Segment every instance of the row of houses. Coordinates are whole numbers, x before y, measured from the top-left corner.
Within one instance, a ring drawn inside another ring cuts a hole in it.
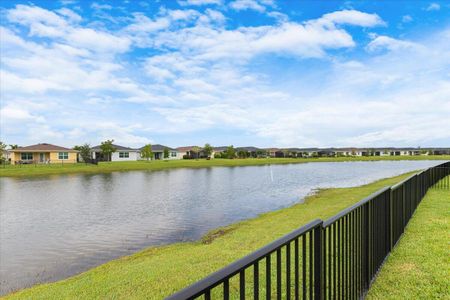
[[[196,146],[190,146],[174,148],[158,144],[152,145],[153,159],[156,160],[165,159],[169,160],[180,159],[207,158],[222,157],[226,153],[234,156],[243,158],[248,157],[328,157],[345,156],[396,156],[419,155],[450,155],[450,148],[429,148],[425,149],[417,148],[329,148],[273,148],[239,147],[235,148],[225,147],[214,147],[211,154],[206,153],[203,148]],[[13,164],[22,163],[74,163],[81,160],[76,150],[46,143],[39,144],[11,149],[6,151],[3,156]],[[117,150],[107,157],[102,152],[100,145],[91,148],[91,155],[93,160],[100,161],[133,161],[142,160],[141,152],[143,148],[132,148],[119,145],[111,145]],[[164,157],[164,152],[168,153],[168,157]]]
[[[53,163],[75,163],[80,161],[79,151],[72,149],[47,143],[41,143],[39,144],[33,145],[6,150],[3,156],[13,164],[42,163],[46,164]],[[141,156],[141,152],[142,148],[132,148],[113,144],[115,151],[109,156],[104,155],[100,146],[100,145],[91,148],[91,158],[96,161],[135,161],[143,159]],[[154,160],[165,159],[182,159],[184,155],[175,149],[165,146],[157,144],[158,145],[152,145],[153,158]],[[170,157],[164,158],[164,152],[166,148]]]

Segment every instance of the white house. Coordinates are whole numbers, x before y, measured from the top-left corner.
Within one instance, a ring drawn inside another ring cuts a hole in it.
[[[153,144],[155,145],[151,145],[151,147],[153,154],[153,159],[156,160],[166,159],[171,160],[182,159],[182,155],[181,158],[178,153],[177,149],[170,148],[170,147],[158,144]],[[168,158],[164,158],[164,150],[167,149],[168,151],[169,156]],[[146,146],[139,148],[139,152],[140,151]],[[139,158],[142,159],[144,158]]]
[[[102,152],[100,145],[96,146],[91,149],[92,157],[93,159],[97,159],[100,161],[137,161],[140,157],[140,150],[138,149],[134,149],[118,145],[112,145],[116,150],[116,151],[112,153],[110,158],[105,156]]]

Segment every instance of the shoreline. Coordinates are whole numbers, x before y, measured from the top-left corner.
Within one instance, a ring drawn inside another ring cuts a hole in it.
[[[260,159],[256,158],[240,159],[182,160],[173,160],[117,162],[103,162],[98,165],[86,165],[82,163],[61,165],[60,164],[48,165],[38,165],[8,166],[0,167],[0,177],[7,177],[18,178],[35,176],[56,175],[83,174],[99,174],[116,172],[139,171],[155,171],[179,168],[193,168],[226,167],[251,166],[278,164],[292,164],[316,162],[341,162],[364,161],[394,161],[427,160],[450,160],[450,155],[434,155],[432,156],[392,156],[378,157],[374,156],[368,157],[342,157],[320,158],[264,158]]]
[[[191,242],[183,242],[147,248],[136,253],[110,261],[79,274],[56,282],[40,284],[2,296],[9,299],[34,298],[55,298],[64,297],[73,298],[80,295],[84,298],[127,297],[146,298],[150,295],[160,298],[168,295],[256,249],[277,237],[281,236],[315,218],[326,218],[342,210],[382,187],[396,183],[416,172],[409,172],[401,175],[385,179],[381,179],[358,187],[321,189],[306,197],[303,203],[298,202],[285,208],[261,214],[254,218],[248,219],[209,231],[198,240]],[[145,291],[138,291],[137,286]]]

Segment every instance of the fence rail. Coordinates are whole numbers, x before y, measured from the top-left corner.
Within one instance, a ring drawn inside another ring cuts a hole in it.
[[[357,299],[364,298],[383,263],[402,235],[409,220],[429,188],[450,188],[450,161],[412,175],[394,186],[382,189],[325,221],[317,219],[199,281],[167,298],[171,300],[204,298],[205,299],[243,299],[247,297],[251,299],[337,299]]]

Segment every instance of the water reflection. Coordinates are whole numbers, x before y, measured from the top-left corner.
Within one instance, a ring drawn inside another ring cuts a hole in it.
[[[195,239],[214,228],[293,204],[316,188],[356,186],[382,178],[438,164],[440,162],[420,161],[384,161],[379,162],[316,163],[243,167],[223,167],[196,169],[176,169],[153,172],[143,171],[89,175],[76,175],[22,178],[0,178],[0,294],[14,289],[26,287],[36,283],[60,279],[78,273],[91,267],[149,246]]]

